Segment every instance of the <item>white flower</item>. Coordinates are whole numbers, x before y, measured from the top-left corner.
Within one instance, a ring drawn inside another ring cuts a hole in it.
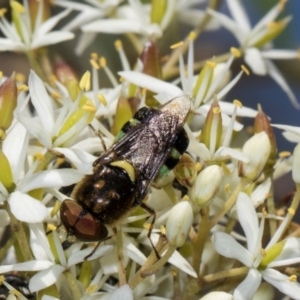
[[[3,144],[3,151],[9,162],[12,171],[14,187],[13,191],[8,191],[0,181],[0,202],[7,200],[12,212],[17,219],[24,222],[33,223],[42,222],[46,217],[48,212],[45,206],[42,202],[35,199],[27,194],[30,191],[40,188],[57,188],[78,182],[82,177],[82,173],[76,170],[69,169],[49,170],[34,173],[37,166],[38,160],[35,161],[27,171],[25,168],[25,160],[27,155],[29,136],[27,131],[18,121],[10,130]]]
[[[282,242],[284,244],[279,255],[269,262],[265,263],[268,256],[268,251],[271,247],[266,246],[266,258],[262,258],[261,247],[261,243],[264,225],[264,218],[259,225],[257,215],[249,198],[245,193],[240,193],[236,204],[238,217],[247,239],[247,249],[242,246],[230,235],[222,232],[214,232],[213,241],[214,245],[217,252],[226,257],[238,260],[250,269],[244,281],[238,285],[234,292],[233,297],[234,300],[241,300],[252,299],[253,295],[263,279],[271,284],[285,294],[293,298],[300,293],[300,284],[291,280],[285,275],[274,269],[276,267],[299,263],[300,261],[300,239],[296,238],[289,238]]]
[[[31,235],[35,235],[35,240],[31,244],[35,256],[35,260],[30,261],[23,263],[18,263],[10,265],[6,265],[0,266],[0,273],[4,273],[14,271],[39,271],[29,280],[29,288],[31,292],[36,292],[49,286],[56,283],[63,272],[69,269],[76,264],[83,262],[86,256],[90,254],[92,250],[90,247],[80,250],[81,244],[79,243],[73,246],[71,250],[71,254],[67,260],[66,258],[56,231],[53,232],[54,239],[59,261],[59,265],[55,263],[55,259],[52,253],[43,229],[34,225],[30,225]],[[93,260],[102,256],[113,248],[111,245],[100,245],[93,255],[88,258],[88,260]]]
[[[81,26],[83,33],[75,51],[80,55],[94,39],[97,32],[116,34],[132,32],[138,34],[147,38],[152,37],[161,37],[163,32],[169,25],[174,15],[178,15],[180,22],[193,26],[197,26],[205,17],[205,12],[197,8],[193,7],[199,5],[199,1],[191,0],[187,1],[177,0],[167,0],[166,7],[163,17],[159,24],[151,21],[151,5],[147,4],[143,4],[141,0],[130,0],[126,5],[120,5],[123,0],[108,0],[99,2],[95,0],[85,0],[92,6],[70,2],[72,1],[55,0],[55,4],[61,6],[70,8],[81,12],[69,23],[65,27],[66,30],[73,30]],[[206,29],[211,30],[216,30],[220,25],[212,19],[207,25]]]
[[[45,46],[59,43],[73,38],[74,34],[67,31],[51,31],[62,18],[69,14],[70,10],[66,10],[50,18],[44,22],[42,21],[43,5],[43,1],[40,1],[38,12],[35,20],[30,19],[30,14],[27,0],[23,0],[24,6],[15,1],[12,1],[12,8],[15,14],[18,15],[18,21],[14,20],[19,24],[10,23],[4,18],[2,13],[0,17],[0,29],[5,37],[6,38],[0,38],[0,51],[17,51],[26,52]],[[35,25],[33,29],[32,28],[33,22]]]
[[[42,151],[46,149],[54,149],[61,153],[62,153],[74,163],[78,170],[80,170],[84,173],[92,173],[92,163],[95,159],[94,156],[82,150],[78,145],[74,146],[78,137],[84,129],[88,130],[87,124],[91,113],[87,109],[84,113],[84,108],[79,106],[81,94],[79,94],[78,98],[73,102],[67,92],[62,91],[63,98],[62,105],[59,109],[55,109],[53,101],[49,96],[47,92],[44,84],[34,71],[31,70],[29,77],[29,89],[32,102],[38,116],[33,117],[26,115],[21,108],[16,109],[15,114],[16,118],[25,126],[29,133],[37,139],[44,147]],[[84,142],[84,137],[82,137],[80,142]],[[98,142],[99,148],[101,143],[98,138]],[[72,145],[75,148],[70,148]]]
[[[268,75],[285,91],[293,105],[299,108],[299,105],[294,94],[288,85],[285,79],[274,63],[270,60],[279,59],[297,59],[299,56],[298,52],[293,50],[277,49],[272,49],[270,43],[267,44],[268,34],[272,36],[270,32],[278,30],[278,35],[281,31],[292,18],[288,17],[280,21],[280,23],[275,23],[275,20],[282,10],[284,2],[280,1],[252,28],[247,14],[239,0],[227,0],[227,5],[232,16],[232,19],[222,14],[212,10],[208,10],[211,15],[215,17],[217,21],[232,33],[238,41],[245,54],[244,58],[247,63],[255,74],[260,75]]]

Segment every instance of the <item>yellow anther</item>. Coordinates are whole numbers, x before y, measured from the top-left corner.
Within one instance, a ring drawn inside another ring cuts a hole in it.
[[[189,201],[189,197],[186,195],[181,199],[184,201]]]
[[[297,276],[296,275],[292,275],[289,277],[289,281],[293,282],[297,282]]]
[[[100,57],[99,62],[99,63],[101,67],[105,67],[107,64],[105,57]]]
[[[51,95],[52,95],[53,98],[58,100],[63,98],[62,97],[58,92],[55,91],[52,91]]]
[[[50,215],[52,218],[59,212],[60,208],[60,201],[56,201],[54,206],[50,214]],[[56,230],[54,229],[48,229],[51,230]]]
[[[0,11],[0,17],[3,17],[4,15],[7,11],[7,9],[5,8],[1,8]]]
[[[17,87],[17,88],[19,92],[25,91],[25,92],[29,90],[29,87],[25,84],[23,84]]]
[[[97,284],[93,284],[93,285],[88,286],[85,291],[87,293],[91,295],[95,293],[99,288]]]
[[[19,72],[15,74],[15,80],[18,82],[22,83],[26,82],[26,77],[23,73],[19,73]]]
[[[183,42],[182,40],[181,42],[179,42],[170,46],[170,49],[174,49],[182,47],[184,43]]]
[[[80,89],[85,91],[89,91],[91,87],[91,75],[90,71],[86,71],[82,77],[79,83],[79,85]]]
[[[230,51],[235,57],[241,57],[241,51],[238,49],[234,47],[232,47],[231,46]]]
[[[96,112],[96,109],[94,105],[90,104],[86,104],[82,106],[82,109],[88,112],[92,112],[92,113]]]
[[[1,70],[0,72],[0,78],[4,77],[3,76],[3,72]]]
[[[188,39],[191,40],[195,40],[196,36],[195,32],[193,31],[191,31],[188,36]]]
[[[143,225],[144,229],[148,230],[149,231],[151,224],[149,223],[144,223]]]
[[[11,8],[17,13],[21,14],[25,12],[25,9],[23,5],[16,1],[10,1]]]
[[[250,75],[250,71],[243,65],[241,65],[241,69],[243,70],[245,74],[249,76]]]
[[[295,214],[295,210],[294,209],[290,207],[288,210],[287,210],[290,215],[294,216]]]
[[[36,152],[34,155],[38,160],[43,161],[44,159],[44,155],[40,152]]]
[[[271,29],[276,29],[278,25],[278,23],[274,21],[272,22],[271,22],[267,24],[267,28],[273,30]]]
[[[13,289],[9,291],[9,294],[13,294],[13,295],[17,297],[15,298],[20,298],[22,295],[23,294],[19,291],[15,289]]]
[[[231,194],[231,187],[229,183],[227,184],[226,184],[224,189],[226,193],[227,192],[229,194]]]
[[[208,67],[215,68],[217,64],[215,63],[217,62],[211,61],[206,61],[206,64]]]
[[[287,151],[282,151],[278,154],[279,158],[283,158],[290,157],[291,156],[291,152]]]
[[[212,111],[213,111],[214,114],[219,114],[221,111],[220,107],[214,107]]]
[[[235,99],[234,101],[233,99],[233,104],[239,108],[242,108],[243,106],[241,102],[239,100]]]
[[[55,231],[57,228],[54,224],[50,223],[48,223],[47,227],[47,231]]]
[[[52,83],[54,86],[57,80],[57,77],[55,75],[51,75],[50,78],[51,83]]]
[[[283,11],[285,9],[285,5],[287,2],[287,0],[280,0],[279,5],[279,11]]]
[[[147,92],[147,90],[148,89],[144,88],[142,90],[142,95],[145,96]]]
[[[264,217],[267,217],[268,214],[265,207],[262,208],[262,213]]]
[[[164,235],[166,235],[166,228],[162,225],[161,224],[160,229],[161,233]]]
[[[202,165],[198,162],[195,164],[195,168],[198,173],[202,168]]]
[[[98,69],[96,70],[100,69],[100,67],[98,63],[93,59],[90,59],[90,64],[91,64],[93,68]]]
[[[120,77],[119,82],[121,83],[126,81],[127,80],[123,77]]]
[[[5,277],[2,275],[0,275],[0,286],[4,280],[5,282]]]
[[[122,41],[118,39],[118,41],[117,39],[114,43],[114,45],[117,51],[119,51],[123,49]]]
[[[265,250],[266,249],[261,248],[260,251],[262,256],[265,257],[267,254]]]
[[[92,52],[90,56],[92,60],[98,60],[98,54],[94,52],[93,53]]]
[[[107,106],[107,101],[103,94],[98,94],[97,97],[100,102],[105,106]]]

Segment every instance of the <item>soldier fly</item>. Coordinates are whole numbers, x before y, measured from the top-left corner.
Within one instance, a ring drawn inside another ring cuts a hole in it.
[[[137,111],[132,119],[125,123],[115,140],[114,144],[93,163],[93,174],[87,175],[75,187],[71,196],[76,201],[66,200],[62,202],[60,211],[62,223],[65,227],[69,236],[74,236],[83,242],[99,242],[90,256],[101,242],[109,238],[107,226],[114,228],[139,205],[153,217],[148,236],[154,249],[150,236],[155,220],[155,211],[143,202],[152,183],[164,176],[177,165],[181,156],[187,149],[189,141],[183,127],[191,107],[191,97],[184,95],[173,99],[156,109],[144,107]],[[65,249],[69,243],[66,239],[63,245]]]

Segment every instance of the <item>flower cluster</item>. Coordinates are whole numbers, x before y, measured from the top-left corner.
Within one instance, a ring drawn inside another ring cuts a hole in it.
[[[288,299],[300,299],[300,283],[296,280],[300,261],[300,226],[293,217],[297,213],[300,199],[300,128],[284,124],[272,124],[265,108],[257,103],[257,110],[243,106],[241,100],[231,99],[235,87],[251,73],[261,76],[269,75],[280,86],[294,107],[299,109],[299,103],[283,75],[272,60],[299,58],[297,50],[275,49],[273,42],[291,21],[291,16],[279,19],[287,1],[278,1],[253,27],[241,0],[226,0],[227,14],[221,13],[219,1],[193,0],[127,0],[87,0],[83,3],[70,0],[10,0],[11,17],[7,19],[7,8],[0,9],[0,50],[22,53],[29,63],[28,81],[15,68],[9,78],[0,73],[0,299],[91,299],[231,299],[235,300],[272,299],[279,290]],[[199,61],[196,52],[199,38],[204,31],[216,31],[223,27],[232,33],[239,43],[223,54],[210,53],[204,61]],[[115,52],[107,59],[95,52],[90,55],[88,70],[82,74],[76,71],[79,61],[84,64],[83,54],[95,41],[99,33],[124,35],[128,40],[115,40]],[[275,186],[279,178],[290,172],[296,189],[278,206]],[[81,36],[76,40],[75,52],[78,58],[67,62],[57,48],[48,47],[75,38],[80,30]],[[296,144],[293,154],[278,149],[273,128],[282,128],[285,139]],[[193,28],[182,41],[169,46],[176,27],[182,24]],[[106,61],[112,59],[120,61],[121,68],[114,72]],[[109,87],[100,86],[102,71],[109,80]],[[249,132],[244,123],[244,117],[250,118],[253,125]],[[159,53],[168,53],[164,59]]]

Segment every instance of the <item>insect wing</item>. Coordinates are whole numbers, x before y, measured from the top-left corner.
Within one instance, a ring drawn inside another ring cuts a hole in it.
[[[94,163],[109,163],[113,161],[124,160],[129,161],[137,172],[137,185],[139,189],[136,199],[141,201],[147,192],[149,186],[155,178],[160,168],[167,158],[177,138],[178,133],[182,128],[185,122],[190,109],[191,99],[189,96],[185,95],[173,99],[160,107],[148,118],[144,120],[139,124],[132,128],[121,140],[116,143]]]

